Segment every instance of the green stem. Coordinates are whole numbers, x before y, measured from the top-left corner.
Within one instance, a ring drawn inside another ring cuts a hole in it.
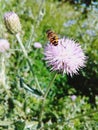
[[[41,15],[40,14],[40,13],[43,8],[43,7],[45,0],[42,0],[40,5],[38,13],[39,13],[36,19],[36,28],[39,24]]]
[[[1,61],[2,59],[1,64],[1,68],[2,66],[1,72],[2,70],[1,74],[2,78],[2,84],[7,95],[10,97],[10,93],[8,89],[8,85],[6,81],[6,75],[5,68],[6,70],[5,63],[5,57],[4,52],[1,56]]]
[[[53,83],[57,75],[57,71],[56,74],[55,72],[47,88],[46,92],[42,101],[42,104],[39,117],[38,127],[36,128],[40,128],[41,126],[42,118],[45,104],[46,99],[50,90]]]
[[[46,0],[42,0],[40,6],[39,7],[38,14],[34,21],[33,26],[32,30],[31,28],[32,31],[28,42],[27,43],[30,47],[31,42],[33,41],[33,43],[35,38],[34,37],[36,34],[36,30],[38,26],[40,21],[39,22],[40,17],[40,13],[43,8],[45,1]]]
[[[26,50],[21,40],[19,33],[17,33],[16,36],[16,38],[18,42],[19,43],[24,55],[26,59],[28,59],[28,55]]]
[[[6,81],[5,68],[5,59],[3,53],[1,59],[2,57],[1,65],[2,63],[2,74],[1,72],[2,78],[2,83],[5,88],[6,86]]]
[[[42,91],[37,78],[35,75],[33,68],[29,59],[28,54],[23,44],[19,35],[20,34],[16,34],[16,38],[18,42],[19,43],[22,50],[25,58],[26,58],[27,61],[33,76],[37,86],[40,91],[42,92]]]
[[[50,82],[47,88],[46,92],[44,96],[44,100],[45,100],[49,92],[54,81],[57,75],[57,72],[55,73],[54,74],[51,81]]]

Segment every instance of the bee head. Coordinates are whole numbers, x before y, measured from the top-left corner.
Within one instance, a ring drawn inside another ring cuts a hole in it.
[[[49,28],[46,32],[46,34],[48,34],[52,32]]]

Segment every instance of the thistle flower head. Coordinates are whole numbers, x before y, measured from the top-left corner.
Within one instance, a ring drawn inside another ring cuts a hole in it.
[[[46,62],[48,66],[50,66],[52,71],[56,71],[61,72],[64,74],[64,73],[68,73],[67,74],[72,76],[74,74],[78,74],[78,70],[83,67],[85,66],[86,58],[86,57],[83,52],[83,50],[82,50],[80,45],[77,43],[75,43],[75,41],[69,39],[61,38],[63,39],[59,39],[58,44],[57,46],[52,45],[51,43],[46,45],[45,48],[44,53]]]
[[[8,50],[9,50],[10,46],[9,42],[8,41],[4,39],[0,39],[0,52],[3,53]]]
[[[21,26],[19,18],[17,14],[13,12],[8,12],[4,14],[4,21],[7,29],[10,33],[15,34],[19,33],[21,30]]]

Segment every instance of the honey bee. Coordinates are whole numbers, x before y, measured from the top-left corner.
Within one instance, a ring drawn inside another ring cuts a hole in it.
[[[57,34],[50,30],[47,30],[46,32],[48,40],[49,38],[50,43],[54,45],[55,46],[59,45],[58,44],[58,39],[59,39],[57,35]]]

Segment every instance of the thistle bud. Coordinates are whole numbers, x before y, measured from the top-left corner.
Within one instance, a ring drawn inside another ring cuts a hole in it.
[[[19,33],[21,30],[21,26],[19,18],[17,14],[13,12],[8,12],[4,14],[4,21],[7,29],[10,33],[15,34]]]

